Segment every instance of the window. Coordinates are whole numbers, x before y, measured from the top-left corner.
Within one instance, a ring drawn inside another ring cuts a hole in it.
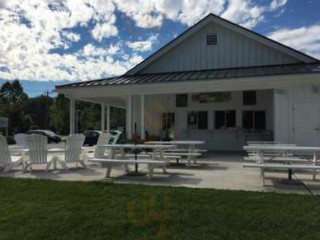
[[[175,122],[175,114],[173,113],[163,113],[162,116],[162,126],[163,130],[169,130],[174,126]]]
[[[208,127],[208,116],[207,111],[201,111],[199,112],[198,113],[198,129],[207,129]]]
[[[256,91],[244,91],[243,94],[243,105],[256,105]]]
[[[243,111],[242,117],[243,127],[244,129],[255,130],[265,130],[266,128],[266,116],[265,111]]]
[[[207,111],[200,111],[198,112],[194,111],[192,112],[188,112],[188,129],[207,129],[208,127],[208,115]]]
[[[208,34],[206,37],[206,45],[208,46],[213,45],[217,45],[218,43],[218,41],[217,34]]]
[[[177,108],[182,107],[187,107],[188,105],[188,95],[186,94],[179,94],[177,95],[176,96],[176,106]]]
[[[215,129],[236,128],[236,111],[234,110],[228,110],[226,111],[215,111]]]

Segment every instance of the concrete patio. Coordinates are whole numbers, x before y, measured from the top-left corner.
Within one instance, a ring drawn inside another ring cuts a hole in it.
[[[287,184],[281,180],[287,179],[287,171],[267,172],[266,186],[262,186],[262,182],[258,170],[243,168],[243,153],[239,152],[235,153],[225,152],[214,152],[208,153],[203,157],[198,159],[198,164],[190,167],[183,166],[177,167],[168,167],[168,174],[163,174],[161,169],[155,169],[154,179],[150,180],[146,176],[138,177],[131,177],[126,175],[124,170],[120,168],[113,169],[111,175],[113,179],[104,179],[105,169],[93,164],[88,164],[88,169],[82,169],[71,165],[69,171],[60,170],[44,172],[45,166],[34,166],[32,172],[22,173],[21,168],[16,168],[11,172],[6,174],[0,173],[0,177],[31,178],[38,179],[36,178],[66,181],[102,181],[118,183],[174,186],[198,188],[209,188],[234,190],[257,191],[289,193],[314,194],[320,194],[320,180],[313,181],[311,172],[299,173],[295,171],[294,178],[300,180],[302,184]],[[138,167],[141,172],[146,172],[146,167],[143,165]]]

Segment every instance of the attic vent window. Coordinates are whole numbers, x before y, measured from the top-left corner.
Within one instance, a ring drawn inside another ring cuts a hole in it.
[[[213,45],[217,45],[218,43],[218,41],[217,34],[208,34],[206,37],[206,42],[207,46]]]

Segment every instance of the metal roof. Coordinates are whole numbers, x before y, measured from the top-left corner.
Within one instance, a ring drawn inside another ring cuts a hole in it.
[[[320,73],[320,61],[315,63],[308,63],[284,65],[265,66],[255,67],[234,68],[224,69],[217,69],[197,71],[176,72],[162,73],[147,74],[125,75],[104,79],[80,82],[57,86],[57,88],[89,87],[102,86],[142,84],[162,83],[179,82],[191,81],[210,80],[216,80],[232,78],[254,77],[261,76],[286,75],[287,74],[297,74]]]

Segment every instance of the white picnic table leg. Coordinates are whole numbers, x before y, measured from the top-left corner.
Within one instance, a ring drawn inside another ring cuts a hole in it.
[[[314,166],[317,166],[317,152],[314,152],[313,160],[314,162]],[[313,180],[316,180],[316,174],[317,170],[314,170],[313,173]]]
[[[120,149],[121,159],[125,159],[125,154],[126,156],[124,148],[122,148]],[[125,170],[127,173],[131,171],[130,170],[127,163],[125,163],[124,166]]]
[[[159,149],[160,153],[160,161],[165,161],[164,154],[164,149],[162,148]],[[166,166],[166,164],[164,164],[163,167],[163,173],[167,173]]]
[[[105,178],[110,178],[112,168],[112,164],[110,163],[108,164],[107,165],[107,166]]]
[[[193,154],[196,153],[195,148],[196,150],[195,144],[191,144],[190,147],[190,151],[189,152]],[[194,162],[194,164],[197,164],[196,160],[196,156],[192,156],[192,158]]]
[[[263,165],[264,161],[263,152],[260,150],[258,150],[259,161],[260,163],[258,164]],[[260,168],[260,175],[262,179],[262,185],[265,186],[265,176],[264,169],[262,168]]]
[[[110,148],[109,151],[110,160],[111,159],[115,159],[115,149],[114,148]]]

